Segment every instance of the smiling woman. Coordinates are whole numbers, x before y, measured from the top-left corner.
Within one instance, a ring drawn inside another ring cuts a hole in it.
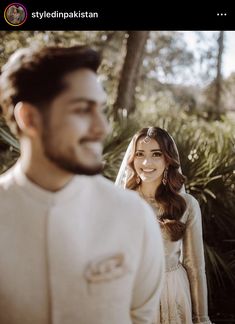
[[[166,168],[166,162],[159,145],[156,141],[150,138],[150,140],[146,142],[146,138],[140,138],[136,146],[136,151],[134,159],[134,167],[137,173],[139,178],[145,183],[152,183],[153,187],[157,187],[162,180],[163,173]],[[152,192],[147,194],[154,196],[155,190]],[[147,190],[150,191],[150,188]]]
[[[178,153],[175,149],[174,143],[168,133],[159,128],[145,128],[135,135],[131,154],[128,161],[128,167],[133,172],[126,183],[126,187],[139,192],[141,196],[148,201],[152,201],[155,207],[158,207],[159,220],[168,232],[173,241],[174,241],[182,237],[186,225],[179,221],[186,208],[186,203],[183,197],[178,193],[182,187],[184,182],[184,177],[179,171],[179,162]],[[170,219],[172,222],[165,222]]]
[[[211,323],[207,314],[207,293],[202,232],[201,216],[199,204],[194,197],[184,192],[184,181],[185,177],[180,173],[180,165],[178,151],[174,141],[170,135],[163,129],[156,127],[144,128],[134,135],[125,156],[117,178],[116,184],[135,191],[150,204],[156,215],[156,220],[160,225],[165,249],[166,271],[166,277],[163,290],[161,297],[160,305],[156,305],[156,317],[154,323],[159,324],[168,323],[166,324],[199,323],[207,324]],[[182,253],[183,258],[182,263],[180,256]]]

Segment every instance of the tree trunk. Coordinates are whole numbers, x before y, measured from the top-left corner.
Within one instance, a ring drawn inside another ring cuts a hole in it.
[[[114,119],[117,120],[123,116],[128,116],[131,111],[134,111],[135,103],[135,89],[137,84],[145,46],[149,33],[149,31],[129,31],[128,35],[125,60],[123,66],[120,77],[116,101],[114,105]]]
[[[218,46],[217,65],[217,74],[215,80],[215,103],[214,101],[215,107],[215,112],[218,118],[222,111],[221,103],[222,89],[222,75],[221,71],[222,67],[222,59],[224,47],[224,31],[220,31],[219,33],[218,42]]]

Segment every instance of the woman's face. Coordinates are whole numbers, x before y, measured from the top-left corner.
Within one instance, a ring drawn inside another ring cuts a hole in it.
[[[140,137],[137,142],[135,155],[134,160],[134,167],[137,173],[143,182],[155,182],[160,183],[163,177],[163,173],[167,165],[163,154],[158,143],[155,139],[151,139],[146,142],[144,141],[145,137]]]

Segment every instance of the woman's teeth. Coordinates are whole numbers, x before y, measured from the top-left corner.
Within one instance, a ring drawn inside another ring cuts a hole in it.
[[[146,173],[151,172],[155,171],[155,169],[142,169],[143,172],[148,172]]]

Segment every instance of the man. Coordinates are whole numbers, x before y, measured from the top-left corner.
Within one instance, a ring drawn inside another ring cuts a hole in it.
[[[0,323],[5,324],[112,324],[151,323],[157,304],[161,290],[164,261],[162,242],[159,229],[156,224],[151,209],[134,193],[114,187],[112,183],[98,174],[102,169],[102,143],[107,133],[107,123],[102,110],[107,96],[97,79],[96,71],[100,63],[99,54],[88,48],[79,46],[70,48],[21,49],[14,54],[3,68],[0,80],[0,99],[2,108],[12,128],[18,133],[21,149],[21,156],[15,166],[0,177]]]

